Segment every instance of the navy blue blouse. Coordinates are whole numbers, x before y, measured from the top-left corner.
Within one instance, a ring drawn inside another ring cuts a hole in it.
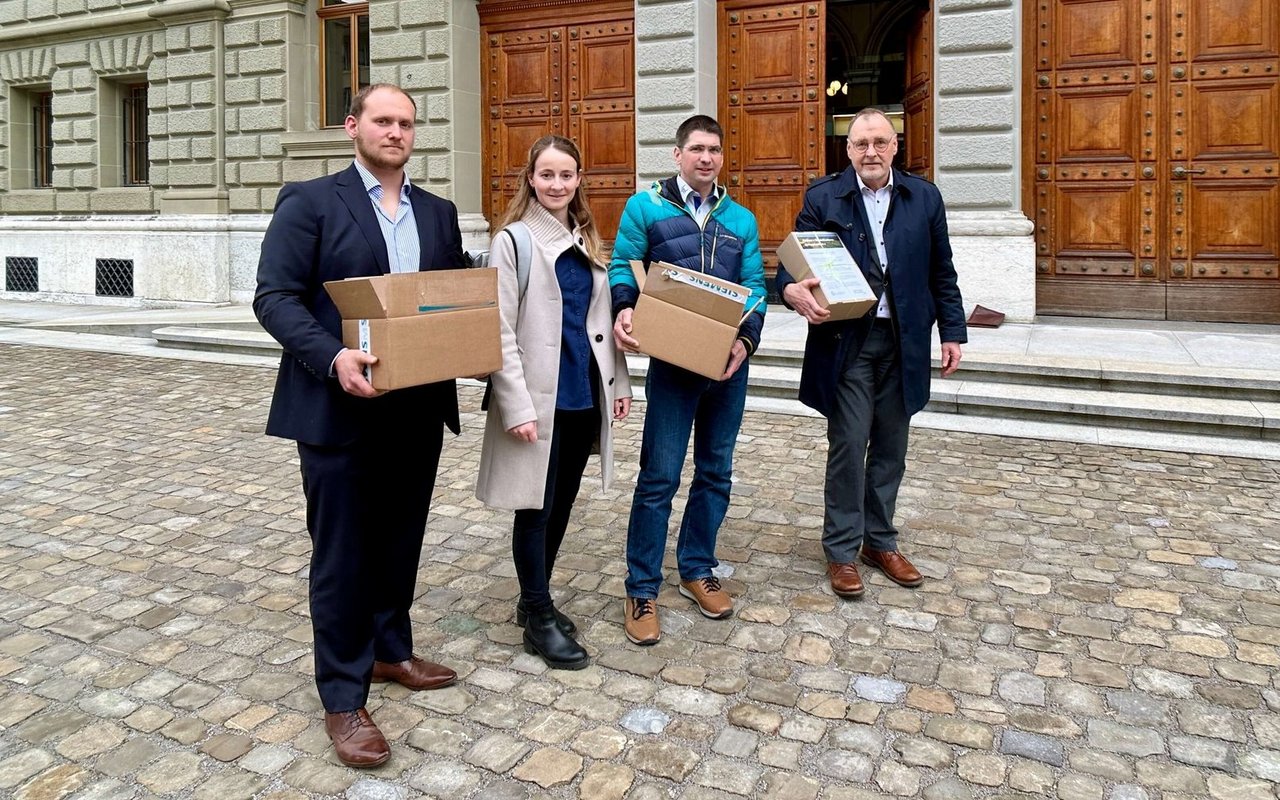
[[[586,319],[591,298],[592,284],[591,266],[585,256],[573,247],[560,254],[555,264],[556,274],[562,297],[562,336],[556,408],[560,410],[585,410],[595,407],[592,380],[592,355],[586,327]]]

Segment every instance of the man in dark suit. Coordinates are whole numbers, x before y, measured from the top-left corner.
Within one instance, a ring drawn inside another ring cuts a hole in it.
[[[929,398],[931,329],[938,321],[943,378],[957,369],[967,333],[941,195],[932,183],[891,168],[898,141],[888,117],[875,109],[865,109],[852,119],[846,145],[852,164],[840,174],[817,181],[806,191],[804,205],[795,223],[798,231],[835,231],[861,268],[880,303],[857,320],[826,322],[831,313],[817,304],[811,291],[819,282],[813,277],[798,282],[780,266],[776,283],[785,303],[809,321],[799,399],[828,418],[829,451],[826,477],[823,543],[832,590],[841,597],[859,597],[865,589],[854,561],[856,557],[902,586],[917,587],[924,581],[918,570],[899,552],[893,519],[898,491],[905,468],[910,417],[925,406]]]
[[[340,315],[323,286],[325,280],[464,266],[456,206],[410,184],[404,168],[413,151],[417,104],[399,87],[379,83],[357,93],[344,126],[355,145],[355,162],[341,173],[283,187],[262,244],[254,309],[261,324],[284,348],[266,433],[297,441],[312,550],[309,592],[314,639],[316,680],[328,732],[340,760],[354,768],[383,764],[390,754],[387,742],[364,708],[371,681],[394,681],[412,689],[438,688],[456,680],[454,670],[413,656],[409,612],[445,425],[459,432],[456,388],[451,381],[381,393],[372,388],[362,371],[377,358],[342,345]]]

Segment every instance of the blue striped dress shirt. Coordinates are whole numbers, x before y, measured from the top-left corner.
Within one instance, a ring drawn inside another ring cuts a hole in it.
[[[359,161],[355,161],[355,166],[361,177],[375,212],[387,249],[388,262],[392,273],[418,271],[420,264],[420,244],[413,209],[409,199],[411,185],[406,173],[401,188],[399,206],[394,220],[388,216],[381,204],[384,194],[380,181]]]

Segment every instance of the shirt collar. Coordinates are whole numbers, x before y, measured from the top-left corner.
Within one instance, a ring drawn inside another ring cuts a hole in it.
[[[681,197],[687,205],[689,201],[689,195],[696,192],[684,179],[678,172],[676,176],[677,184]],[[718,183],[713,186],[711,194],[709,199],[713,202],[719,199],[724,189]]]
[[[859,192],[868,191],[876,192],[878,190],[872,190],[855,171],[855,177]],[[890,168],[888,181],[881,190],[892,190],[894,186],[893,172]]]
[[[358,160],[354,160],[353,162],[361,178],[367,193],[372,193],[377,189],[381,194],[381,182],[362,164]],[[401,198],[407,200],[409,196],[411,185],[407,172],[402,172]]]

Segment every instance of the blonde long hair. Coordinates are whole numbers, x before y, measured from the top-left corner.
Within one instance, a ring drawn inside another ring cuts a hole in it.
[[[532,203],[536,203],[537,199],[530,182],[538,159],[548,148],[567,154],[574,160],[578,170],[582,171],[582,160],[579,149],[573,141],[565,137],[553,134],[544,136],[536,141],[530,149],[527,162],[520,172],[516,193],[508,205],[498,226],[499,230],[522,218]],[[584,240],[586,251],[593,260],[601,263],[605,260],[602,242],[587,199],[584,182],[580,182],[568,207],[570,220],[577,226]]]

